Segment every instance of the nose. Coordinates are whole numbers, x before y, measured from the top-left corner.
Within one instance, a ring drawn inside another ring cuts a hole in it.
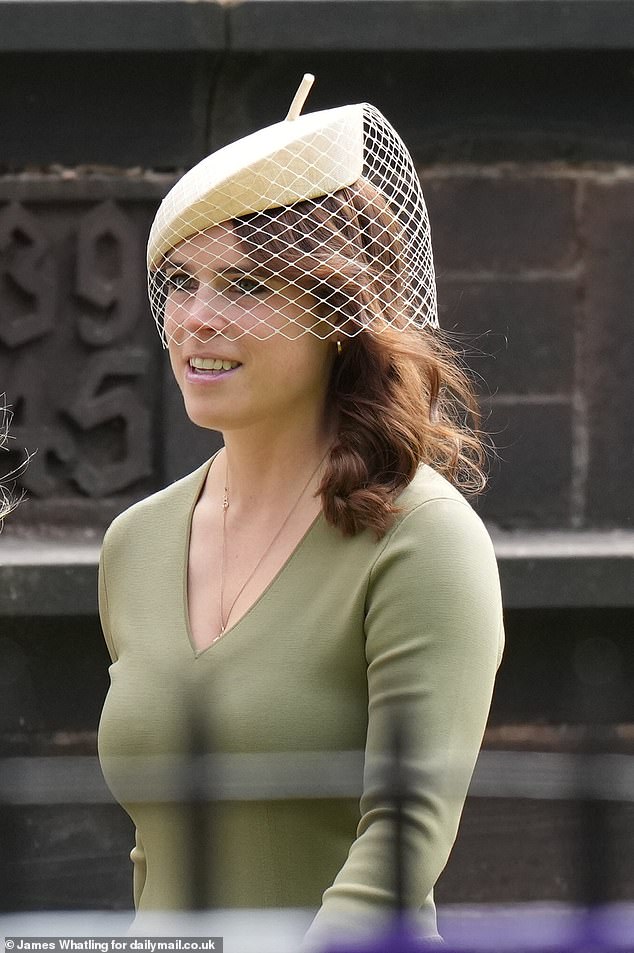
[[[174,297],[167,297],[165,308],[165,333],[174,343],[183,344],[193,337],[204,343],[219,335],[224,335],[227,329],[232,323],[228,314],[228,301],[210,284],[201,281],[195,292],[191,292],[182,300],[178,300]]]

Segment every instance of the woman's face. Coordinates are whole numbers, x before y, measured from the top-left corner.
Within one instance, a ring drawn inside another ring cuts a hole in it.
[[[190,419],[199,426],[222,431],[246,427],[268,420],[278,424],[292,417],[323,413],[330,369],[334,354],[333,344],[305,331],[318,323],[313,313],[317,302],[309,293],[279,278],[266,276],[246,257],[234,232],[224,225],[214,227],[187,239],[170,252],[160,269],[165,276],[165,328],[171,364]]]

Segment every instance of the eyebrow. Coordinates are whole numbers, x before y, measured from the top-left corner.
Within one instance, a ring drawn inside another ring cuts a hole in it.
[[[235,264],[229,265],[216,273],[220,276],[224,276],[233,273],[247,275],[257,275],[265,278],[268,274],[267,270],[261,265],[257,264],[245,257]],[[171,268],[176,269],[189,270],[191,260],[187,260],[183,261],[166,258],[163,264],[163,268]]]
[[[244,275],[255,275],[261,277],[265,277],[267,273],[263,266],[245,260],[244,262],[226,267],[220,272],[217,274],[224,276],[233,273]]]

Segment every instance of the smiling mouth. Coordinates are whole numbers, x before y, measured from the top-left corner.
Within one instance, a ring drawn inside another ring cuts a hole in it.
[[[190,368],[196,373],[218,376],[241,366],[240,362],[230,360],[215,358],[206,358],[192,357],[189,361]]]

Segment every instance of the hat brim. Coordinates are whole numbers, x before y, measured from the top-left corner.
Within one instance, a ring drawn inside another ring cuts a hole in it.
[[[354,183],[361,175],[363,167],[363,103],[308,114],[264,128],[219,150],[200,162],[179,180],[162,202],[151,229],[147,252],[148,269],[154,270],[166,254],[182,241],[208,228],[247,214],[292,205],[299,201],[320,197]]]

